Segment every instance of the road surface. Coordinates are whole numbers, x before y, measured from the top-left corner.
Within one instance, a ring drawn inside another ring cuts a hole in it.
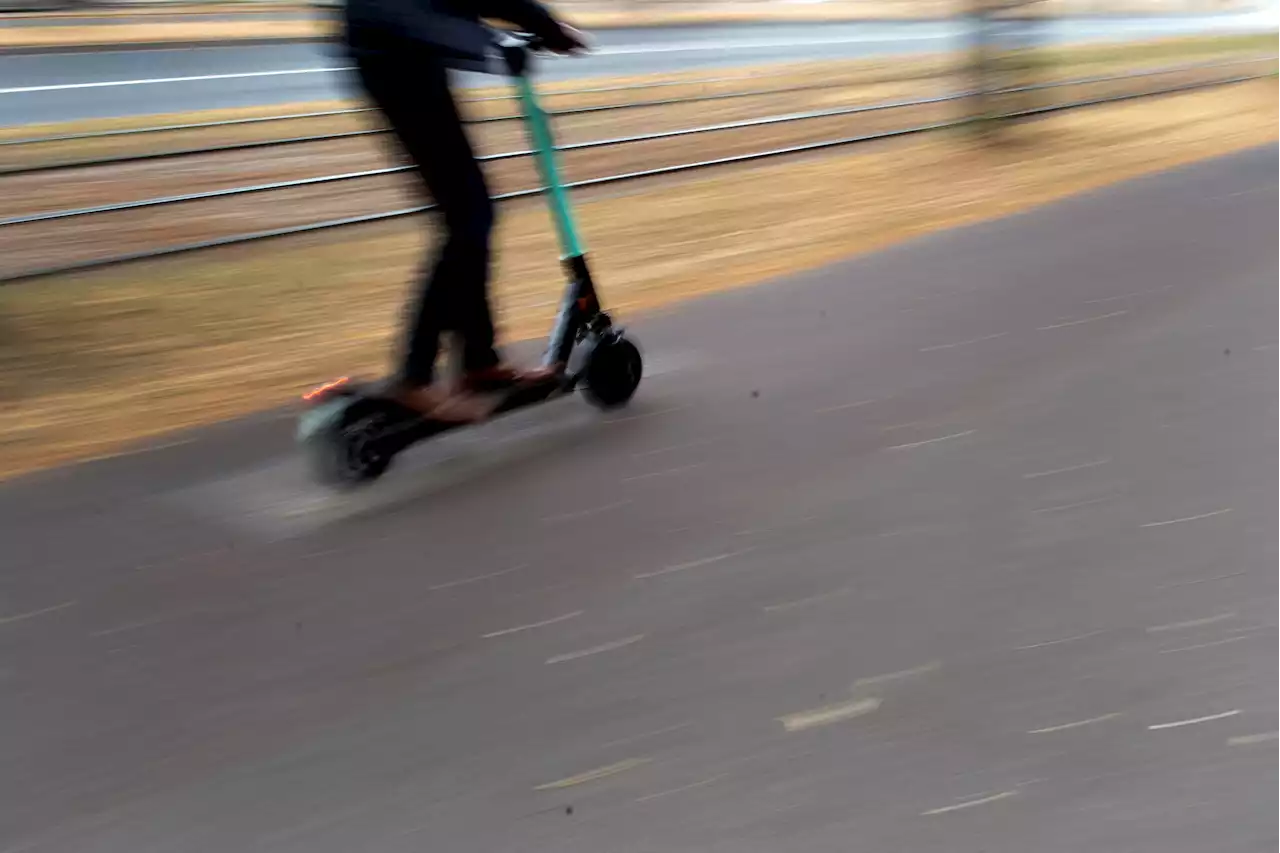
[[[8,125],[321,100],[354,96],[349,63],[334,43],[293,43],[165,50],[92,51],[69,54],[0,54],[0,125]],[[784,62],[850,59],[947,51],[962,46],[967,32],[960,22],[932,22],[735,25],[606,30],[593,34],[597,52],[583,59],[546,61],[541,68],[546,78],[555,80],[724,68]],[[1211,17],[1075,19],[1033,25],[1026,37],[1040,43],[1067,44],[1207,33],[1275,31],[1275,15],[1260,13]],[[492,84],[494,77],[462,76],[463,85]]]
[[[1114,187],[1014,218],[941,234],[769,285],[710,298],[635,323],[653,373],[627,413],[602,419],[574,399],[420,449],[371,491],[335,498],[308,485],[289,449],[289,421],[275,415],[195,433],[165,448],[38,476],[0,488],[4,794],[0,799],[0,850],[45,851],[555,851],[984,851],[1196,853],[1276,849],[1277,149],[1273,146]]]

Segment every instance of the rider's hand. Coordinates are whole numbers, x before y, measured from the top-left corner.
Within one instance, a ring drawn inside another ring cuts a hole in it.
[[[585,52],[589,47],[583,34],[574,28],[565,24],[559,24],[556,32],[542,38],[542,45],[548,50],[558,54],[571,55]]]

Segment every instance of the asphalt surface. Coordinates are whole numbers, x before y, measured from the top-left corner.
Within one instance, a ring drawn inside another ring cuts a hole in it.
[[[0,54],[0,126],[344,98],[357,95],[348,61],[335,43],[294,43],[157,50],[88,51],[83,53]],[[787,62],[850,59],[938,52],[962,47],[969,31],[958,21],[925,22],[737,25],[605,30],[591,34],[597,49],[593,56],[569,60],[549,60],[541,64],[540,74],[552,80],[674,72]],[[1275,31],[1274,12],[1206,17],[1071,19],[1029,25],[1027,31],[1005,33],[1022,43],[1061,44],[1126,40],[1188,34]],[[461,85],[494,84],[492,76],[460,75]]]
[[[370,491],[338,498],[308,485],[289,449],[289,422],[275,415],[192,434],[165,448],[43,475],[0,488],[3,570],[0,850],[44,851],[762,851],[978,851],[1211,853],[1276,849],[1277,149],[1273,146],[1107,189],[1018,217],[934,236],[769,285],[698,301],[634,324],[653,371],[628,412],[602,418],[574,399],[420,449]]]

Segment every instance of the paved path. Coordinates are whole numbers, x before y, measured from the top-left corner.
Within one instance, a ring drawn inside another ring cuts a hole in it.
[[[0,55],[0,125],[173,112],[342,98],[355,95],[348,61],[333,44],[297,43],[278,45],[245,45],[197,49],[98,51],[70,54]],[[589,58],[545,61],[540,71],[552,80],[718,69],[783,62],[841,60],[947,51],[963,47],[968,30],[959,22],[946,21],[923,22],[732,25],[603,30],[592,34],[598,52]],[[1028,37],[1039,43],[1079,43],[1205,33],[1276,31],[1274,13],[1204,17],[1077,19],[1031,25]],[[495,78],[470,75],[461,80],[466,85],[494,83]]]
[[[1,849],[42,851],[459,851],[761,851],[981,851],[1198,853],[1276,849],[1277,149],[1270,147],[1133,182],[1011,219],[941,234],[785,281],[701,301],[635,324],[655,370],[628,414],[603,420],[574,400],[416,453],[372,491],[337,500],[307,486],[289,452],[287,421],[270,417],[198,433],[170,448],[45,475],[0,488]]]

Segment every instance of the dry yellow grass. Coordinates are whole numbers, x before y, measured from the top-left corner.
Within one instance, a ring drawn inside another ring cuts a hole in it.
[[[337,373],[378,371],[383,368],[409,279],[422,251],[421,222],[400,222],[159,261],[0,289],[0,477],[73,459],[108,454],[130,441],[287,402],[298,390]],[[626,317],[713,290],[735,287],[876,248],[926,232],[1009,213],[1128,177],[1275,140],[1278,114],[1275,81],[1267,80],[1217,90],[1102,107],[1050,118],[1018,129],[1021,144],[997,150],[980,148],[959,134],[941,134],[846,154],[780,162],[582,199],[581,217],[607,300]],[[541,335],[561,286],[546,213],[529,203],[507,209],[500,226],[497,300],[508,339]],[[743,204],[742,186],[751,182],[751,205]]]
[[[252,15],[257,14],[278,15],[291,12],[301,15],[315,12],[314,6],[306,3],[291,3],[268,0],[257,2],[250,0],[224,0],[220,2],[197,4],[167,3],[151,6],[132,6],[124,8],[62,9],[54,10],[9,12],[5,13],[7,17],[33,20],[79,18],[87,16],[98,18],[123,18],[128,19],[158,16],[209,15]]]
[[[332,32],[332,26],[320,21],[299,19],[295,20],[231,21],[208,20],[199,22],[172,21],[74,25],[42,27],[9,27],[0,29],[0,48],[43,48],[143,44],[198,41],[205,42],[256,39],[303,39],[324,37]]]

